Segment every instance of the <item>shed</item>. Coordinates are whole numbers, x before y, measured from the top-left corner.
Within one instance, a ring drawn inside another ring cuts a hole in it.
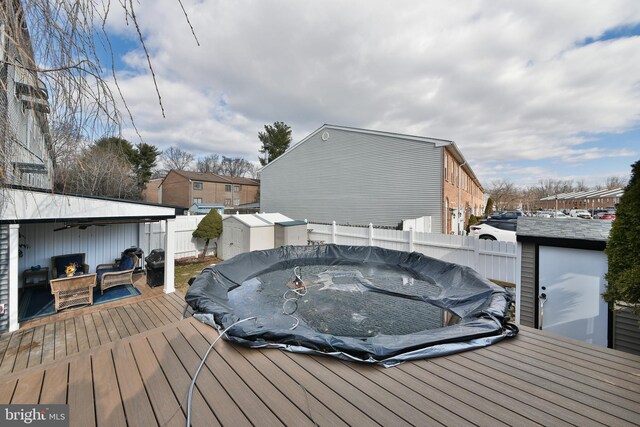
[[[228,259],[238,254],[255,250],[270,249],[275,247],[274,223],[279,222],[283,222],[292,221],[292,219],[277,213],[263,213],[261,214],[237,214],[229,216],[223,220],[223,232],[220,238],[221,244],[220,248],[222,258]]]
[[[286,245],[306,245],[308,241],[307,222],[299,220],[295,220],[293,221],[276,222],[274,225],[275,241],[275,247],[278,247]]]
[[[604,251],[611,227],[611,221],[604,220],[566,219],[519,217],[517,224],[516,237],[521,246],[521,269],[520,282],[517,288],[517,301],[520,324],[541,329],[594,344],[611,347],[610,319],[608,306],[601,296],[605,289],[606,282],[604,276],[608,270],[608,260]]]

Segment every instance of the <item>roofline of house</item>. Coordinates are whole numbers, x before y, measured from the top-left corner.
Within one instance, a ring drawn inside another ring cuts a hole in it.
[[[454,141],[450,140],[412,135],[403,134],[391,132],[365,129],[353,127],[342,126],[327,124],[323,125],[298,142],[291,146],[280,156],[260,169],[261,172],[284,156],[322,131],[326,129],[331,129],[362,133],[366,134],[391,137],[431,143],[438,147],[451,146],[457,159],[466,171],[472,178],[483,192],[485,191],[479,180],[456,145]]]
[[[192,182],[194,181],[193,178],[186,176],[181,172],[187,172],[192,173],[213,175],[221,179],[223,181],[208,181],[205,179],[200,179],[197,181],[214,182],[219,182],[227,184],[244,185],[253,185],[249,183],[244,183],[240,184],[229,179],[225,176],[220,175],[210,172],[202,172],[184,171],[176,169],[171,169],[162,179],[158,187],[162,186],[165,180],[171,172],[173,172],[182,177]],[[252,183],[256,186],[260,186],[259,180],[254,178],[250,178],[238,177],[248,180],[255,181]]]
[[[595,250],[601,251],[605,249],[607,245],[607,242],[602,240],[582,239],[576,238],[569,238],[551,237],[537,236],[517,235],[515,239],[519,242],[528,242],[546,246],[570,248],[576,249]]]

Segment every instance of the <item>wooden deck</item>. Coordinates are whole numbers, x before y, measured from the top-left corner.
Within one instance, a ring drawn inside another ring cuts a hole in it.
[[[474,425],[625,426],[640,425],[640,357],[561,338],[524,327],[517,337],[486,348],[438,358],[406,363],[389,369],[323,357],[294,354],[278,350],[249,349],[219,341],[198,378],[193,400],[192,423],[197,426],[231,425],[235,426],[264,425],[310,426],[371,425]],[[193,374],[210,344],[218,336],[214,330],[190,318],[69,355],[59,360],[0,377],[0,403],[44,404],[67,403],[70,407],[71,425],[83,426],[124,425],[140,426],[163,425],[185,425],[187,389]]]
[[[54,315],[36,319],[22,323],[18,331],[0,335],[0,376],[53,361],[127,337],[175,322],[181,318],[184,301],[176,294],[164,294],[161,287],[149,288],[144,281],[144,275],[136,281],[136,287],[142,291],[141,295],[95,306],[64,310]]]

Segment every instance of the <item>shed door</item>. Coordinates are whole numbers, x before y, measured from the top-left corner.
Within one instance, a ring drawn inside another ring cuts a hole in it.
[[[607,256],[600,251],[539,246],[539,295],[544,303],[539,312],[539,324],[542,323],[542,329],[568,337],[607,347],[608,319],[608,307],[601,295],[604,291],[605,283],[604,276],[607,271]]]
[[[227,247],[224,248],[224,253],[225,259],[229,259],[236,255],[237,255],[246,251],[243,239],[243,229],[244,227],[240,224],[234,223],[230,223],[228,228],[224,231],[229,233],[226,241]]]

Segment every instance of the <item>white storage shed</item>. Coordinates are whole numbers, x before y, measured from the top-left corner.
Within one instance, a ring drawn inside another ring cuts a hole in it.
[[[260,214],[237,214],[229,216],[223,220],[223,230],[220,240],[220,256],[224,259],[228,259],[238,254],[255,250],[272,249],[275,247],[275,239],[274,224],[277,222],[288,222],[293,220],[285,216],[277,213],[264,213]]]

